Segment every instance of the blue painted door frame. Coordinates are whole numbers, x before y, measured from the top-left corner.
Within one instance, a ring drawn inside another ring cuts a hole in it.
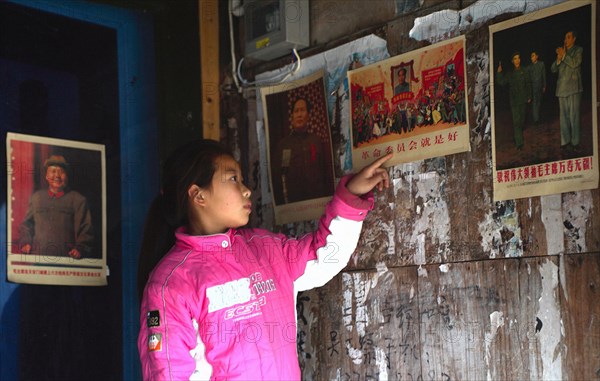
[[[124,9],[82,1],[40,0],[8,0],[14,3],[115,29],[117,35],[120,124],[122,253],[122,274],[123,380],[137,380],[141,378],[136,341],[139,328],[139,305],[137,299],[137,263],[145,216],[149,205],[159,188],[158,169],[156,91],[153,25],[150,16]],[[18,331],[18,302],[18,285],[6,282],[6,256],[0,258],[0,311],[11,320],[2,332],[7,334],[0,345],[0,380],[18,379],[18,365],[19,351],[13,344],[18,342]],[[3,201],[0,205],[0,223],[6,227],[6,209]],[[6,230],[1,228],[0,236],[1,242],[7,242]]]

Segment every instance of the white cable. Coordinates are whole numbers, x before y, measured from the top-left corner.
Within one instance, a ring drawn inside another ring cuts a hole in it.
[[[243,62],[244,58],[242,57],[238,65],[237,72],[238,77],[241,82],[243,88],[254,88],[262,86],[267,86],[276,85],[284,82],[291,76],[298,72],[301,67],[301,59],[296,49],[293,47],[293,53],[296,59],[296,60],[288,72],[279,74],[274,77],[267,80],[249,82],[242,77],[241,70],[241,66]],[[279,76],[283,76],[284,78],[278,79]]]
[[[242,0],[232,0],[232,7],[231,11],[235,17],[240,17],[244,15],[244,7],[242,3]]]
[[[232,16],[233,12],[232,8],[234,0],[230,0],[228,3],[228,13],[229,23],[230,41],[230,45],[232,64],[232,74],[237,90],[238,88],[238,93],[242,93],[242,87],[241,87],[236,74],[236,65],[235,46],[234,37],[233,18]]]

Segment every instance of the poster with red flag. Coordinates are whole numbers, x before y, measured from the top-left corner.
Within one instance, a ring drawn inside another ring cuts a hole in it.
[[[465,37],[461,36],[347,72],[350,85],[352,156],[354,171],[359,170],[379,156],[394,152],[394,157],[386,163],[387,166],[466,151],[470,151],[469,136],[468,111],[466,96],[467,80],[465,61]]]

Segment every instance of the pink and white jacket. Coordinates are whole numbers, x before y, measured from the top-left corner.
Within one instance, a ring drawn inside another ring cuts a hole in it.
[[[345,267],[356,246],[362,226],[362,222],[373,205],[372,193],[362,197],[353,196],[345,187],[349,177],[344,177],[338,186],[334,196],[327,206],[316,231],[297,239],[259,229],[232,229],[225,233],[207,236],[189,236],[182,227],[177,231],[175,245],[151,273],[142,299],[138,344],[144,380],[299,380],[301,376],[297,358],[295,301],[297,292],[323,285]]]

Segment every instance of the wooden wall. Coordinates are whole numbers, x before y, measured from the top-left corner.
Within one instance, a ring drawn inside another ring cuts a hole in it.
[[[519,15],[507,14],[454,33],[466,35],[471,151],[397,166],[389,170],[395,185],[377,197],[375,210],[366,219],[359,245],[347,268],[326,286],[298,295],[299,355],[305,380],[589,380],[600,379],[600,195],[599,189],[500,202],[492,202],[491,135],[487,127],[489,116],[489,25]],[[311,0],[311,48],[301,53],[308,56],[372,32],[386,39],[392,56],[430,44],[408,37],[415,19],[441,9],[462,9],[475,1],[386,0]],[[315,226],[313,222],[274,227],[271,205],[261,205],[258,143],[255,130],[256,104],[251,92],[243,101],[248,111],[238,125],[248,129],[247,155],[250,183],[258,209],[253,218],[253,224],[297,235]],[[283,61],[259,64],[253,69],[258,73],[288,63]],[[396,4],[402,12],[395,14]]]

